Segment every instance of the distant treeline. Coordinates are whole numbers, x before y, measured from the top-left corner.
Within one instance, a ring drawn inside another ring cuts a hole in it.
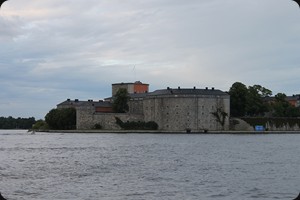
[[[11,117],[0,117],[0,129],[31,129],[33,124],[37,123],[34,117],[26,118],[14,118],[10,116]]]

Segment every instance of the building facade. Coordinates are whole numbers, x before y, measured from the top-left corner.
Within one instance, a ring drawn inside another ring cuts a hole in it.
[[[139,81],[137,81],[133,83],[118,83],[112,84],[112,96],[114,96],[117,92],[118,90],[122,88],[127,89],[127,90],[129,94],[133,94],[148,93],[149,91],[149,84],[146,84]]]
[[[213,88],[209,89],[185,88],[170,88],[158,90],[151,92],[148,91],[150,85],[139,82],[127,83],[112,84],[112,95],[116,94],[117,90],[121,88],[127,88],[130,97],[129,106],[129,113],[112,113],[112,102],[113,98],[108,98],[104,101],[97,102],[90,100],[86,102],[67,100],[56,107],[61,108],[71,106],[75,107],[77,111],[77,129],[90,129],[96,124],[101,124],[103,129],[110,130],[120,129],[116,123],[115,117],[119,118],[123,121],[153,121],[157,123],[160,131],[191,131],[196,132],[201,131],[214,131],[229,130],[230,102],[230,96],[226,93]]]
[[[229,130],[230,101],[230,98],[228,94],[218,90],[205,88],[207,89],[184,89],[178,88],[176,89],[168,88],[163,90],[158,90],[151,93],[143,100],[143,108],[145,121],[155,121],[159,126],[161,130],[174,131],[181,131],[188,130],[192,131],[215,130]],[[221,115],[221,112],[226,113],[225,117],[218,119],[217,115]]]

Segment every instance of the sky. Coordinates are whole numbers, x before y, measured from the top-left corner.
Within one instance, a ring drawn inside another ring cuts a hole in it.
[[[258,84],[272,90],[274,95],[280,92],[290,95],[300,93],[300,8],[293,0],[141,0],[9,0],[3,4],[0,10],[0,116],[31,117],[42,119],[53,107],[67,99],[98,100],[111,96],[111,83],[140,81],[150,84],[150,91],[169,87],[196,88],[214,87],[227,92],[234,82],[241,82],[247,86]]]

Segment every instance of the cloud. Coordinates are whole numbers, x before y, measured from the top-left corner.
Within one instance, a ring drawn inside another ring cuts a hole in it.
[[[228,0],[221,1],[213,0],[192,0],[188,1],[176,0],[108,0],[103,1],[95,0],[84,1],[80,0],[30,0],[25,2],[21,0],[7,1],[0,10],[0,76],[1,92],[0,115],[8,115],[25,116],[29,114],[41,118],[55,105],[68,98],[92,99],[100,99],[111,95],[111,83],[140,80],[149,83],[152,90],[168,87],[213,87],[227,90],[237,80],[247,85],[260,84],[276,92],[291,94],[299,93],[297,75],[299,71],[298,57],[300,36],[299,9],[292,1],[256,0],[250,1]]]

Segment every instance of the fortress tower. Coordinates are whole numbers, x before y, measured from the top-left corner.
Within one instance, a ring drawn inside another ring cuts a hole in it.
[[[128,93],[131,94],[135,94],[148,93],[149,91],[149,84],[145,84],[139,81],[137,81],[133,83],[118,83],[112,84],[112,96],[114,96],[117,92],[118,90],[122,88],[127,89]]]

